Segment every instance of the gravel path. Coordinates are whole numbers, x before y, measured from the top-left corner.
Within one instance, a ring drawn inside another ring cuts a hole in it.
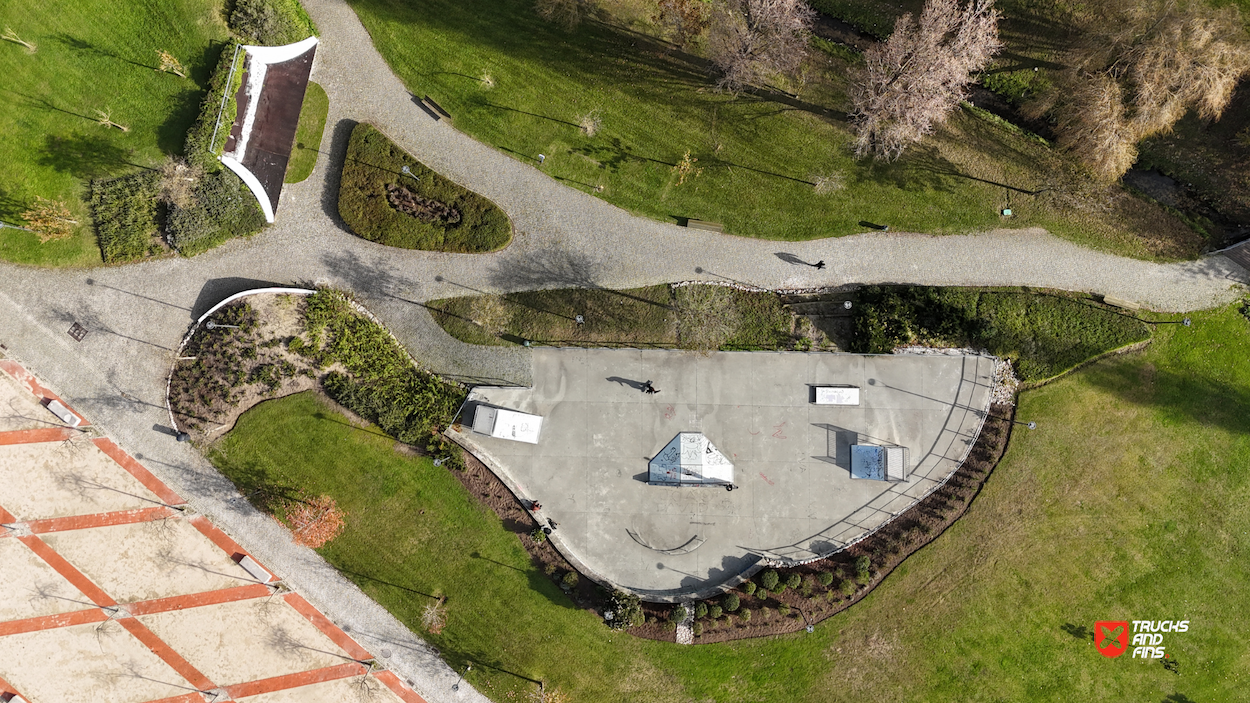
[[[311,551],[296,547],[272,521],[252,509],[198,453],[163,434],[165,377],[176,347],[192,319],[230,293],[261,286],[330,284],[350,288],[429,368],[468,380],[527,385],[530,371],[527,349],[463,345],[442,332],[421,304],[429,299],[486,291],[512,291],[569,286],[628,287],[691,279],[736,282],[772,289],[887,282],[945,285],[1026,285],[1113,294],[1165,312],[1207,308],[1233,299],[1235,284],[1249,281],[1247,272],[1222,255],[1182,264],[1159,265],[1087,251],[1035,229],[940,237],[906,234],[872,234],[803,243],[772,242],[700,232],[639,218],[549,178],[535,168],[470,139],[420,110],[374,49],[366,32],[343,0],[305,0],[323,36],[313,76],[330,95],[328,153],[307,181],[284,188],[277,224],[251,240],[233,242],[191,260],[173,259],[115,268],[52,272],[0,263],[0,343],[183,495],[375,653],[390,649],[388,663],[430,701],[485,699],[467,686],[451,694],[456,674],[429,653],[425,645]],[[337,176],[352,125],[367,119],[423,161],[496,202],[512,217],[517,234],[511,247],[492,255],[460,255],[394,250],[353,237],[342,229],[335,212]],[[824,271],[784,262],[779,253],[828,264]],[[80,344],[65,333],[75,320],[91,331]]]

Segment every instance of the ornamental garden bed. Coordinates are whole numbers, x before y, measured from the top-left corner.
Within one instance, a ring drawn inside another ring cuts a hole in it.
[[[384,245],[412,249],[468,253],[495,251],[511,241],[512,226],[506,215],[490,200],[440,175],[413,158],[372,125],[361,123],[354,128],[349,143],[340,186],[338,208],[344,223],[358,236]]]

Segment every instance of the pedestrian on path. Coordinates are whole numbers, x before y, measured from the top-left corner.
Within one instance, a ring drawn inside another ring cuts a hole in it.
[[[651,395],[659,393],[657,389],[656,390],[649,379],[643,385],[641,390],[645,394]]]
[[[823,270],[826,266],[825,261],[821,260],[811,265],[815,268],[819,270]]]

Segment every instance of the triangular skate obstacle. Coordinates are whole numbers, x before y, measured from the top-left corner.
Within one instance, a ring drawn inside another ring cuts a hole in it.
[[[679,434],[664,447],[649,463],[649,485],[687,486],[708,485],[725,486],[734,484],[734,466],[702,433],[684,432]]]

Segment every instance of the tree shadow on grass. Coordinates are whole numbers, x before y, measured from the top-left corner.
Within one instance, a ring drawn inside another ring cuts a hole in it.
[[[42,152],[37,158],[37,163],[63,173],[68,173],[78,178],[90,179],[114,174],[132,167],[142,167],[130,161],[133,151],[120,147],[110,138],[103,135],[73,133],[65,136],[46,135]]]
[[[1191,422],[1242,435],[1250,434],[1250,389],[1224,379],[1213,378],[1205,374],[1202,368],[1187,369],[1182,373],[1170,370],[1158,370],[1152,365],[1141,363],[1120,363],[1098,369],[1087,376],[1088,382],[1101,389],[1114,394],[1126,402],[1141,406],[1154,406],[1165,418],[1167,423]]]
[[[1083,626],[1079,626],[1070,623],[1066,623],[1059,628],[1069,635],[1077,639],[1093,641],[1094,633]]]
[[[22,213],[27,210],[29,204],[13,196],[12,192],[0,187],[0,220],[12,224],[22,224],[18,221]]]

